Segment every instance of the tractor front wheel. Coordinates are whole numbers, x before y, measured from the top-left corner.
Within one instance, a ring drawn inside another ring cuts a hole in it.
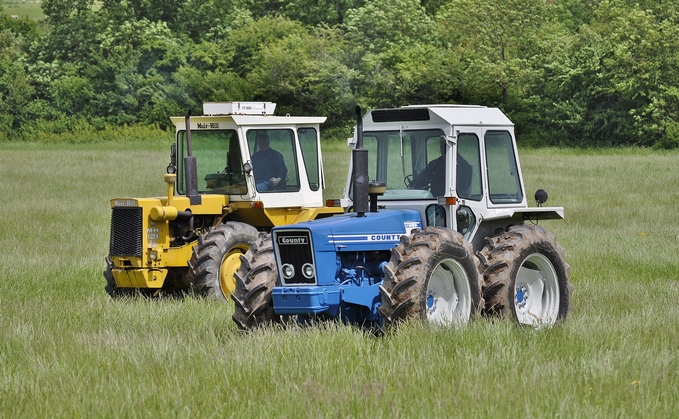
[[[271,237],[268,235],[264,235],[254,243],[246,254],[241,257],[241,264],[235,275],[235,289],[231,297],[235,304],[233,319],[241,330],[246,331],[280,321],[280,317],[275,316],[272,297],[272,293],[277,281],[277,272]]]
[[[234,275],[240,265],[240,256],[246,253],[250,246],[254,243],[258,236],[257,230],[252,226],[239,222],[229,222],[212,227],[206,234],[199,236],[198,243],[194,246],[189,264],[188,280],[194,292],[201,296],[227,301],[235,287]]]
[[[429,227],[408,236],[402,236],[400,244],[391,250],[391,258],[385,269],[386,277],[380,289],[382,303],[379,310],[384,322],[384,327],[389,328],[398,322],[410,319],[426,320],[434,324],[464,326],[483,305],[480,291],[481,279],[471,245],[458,232],[440,227]]]
[[[554,325],[558,320],[565,318],[570,308],[570,296],[573,288],[568,279],[570,267],[565,261],[563,248],[557,244],[554,235],[536,225],[517,225],[510,227],[504,232],[494,237],[486,239],[486,245],[478,255],[483,272],[483,294],[485,301],[485,313],[490,314],[498,314],[502,317],[510,318],[521,324],[537,327]]]

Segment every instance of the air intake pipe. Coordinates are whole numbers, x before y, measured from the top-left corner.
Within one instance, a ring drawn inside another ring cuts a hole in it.
[[[354,211],[358,217],[364,217],[369,208],[368,191],[369,186],[368,175],[368,150],[363,148],[363,129],[361,109],[358,105],[355,109],[357,120],[356,132],[357,138],[356,145],[352,152],[352,165],[353,169],[352,178],[352,183],[354,195],[353,199]]]

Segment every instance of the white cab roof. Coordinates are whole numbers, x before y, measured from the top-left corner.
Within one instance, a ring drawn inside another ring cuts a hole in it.
[[[430,121],[402,121],[409,124],[416,125],[424,124],[431,125],[437,118],[447,125],[460,126],[512,126],[514,125],[504,113],[500,109],[474,105],[447,105],[433,104],[431,105],[413,105],[390,109],[374,109],[367,112],[363,120],[365,130],[379,129],[379,127],[397,123],[396,119],[391,122],[373,122],[372,113],[377,111],[382,112],[405,110],[428,109]]]

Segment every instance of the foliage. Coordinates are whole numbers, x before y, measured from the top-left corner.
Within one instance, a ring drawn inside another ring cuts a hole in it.
[[[595,11],[595,23],[581,27],[561,59],[555,58],[548,66],[549,81],[545,85],[546,97],[555,105],[547,114],[549,123],[560,138],[558,142],[579,145],[630,145],[649,146],[660,143],[672,143],[663,139],[667,136],[667,128],[673,126],[677,118],[677,63],[679,59],[679,38],[676,23],[679,15],[675,14],[666,18],[619,1],[603,1]]]
[[[265,1],[243,0],[44,0],[41,4],[46,17],[41,23],[0,14],[0,139],[21,138],[21,132],[35,132],[38,126],[55,132],[67,127],[66,119],[84,120],[98,130],[108,125],[145,124],[169,128],[169,114],[182,114],[189,108],[197,114],[203,101],[258,100],[277,101],[280,113],[327,115],[326,129],[350,125],[355,104],[368,107],[429,103],[467,103],[501,107],[515,121],[522,144],[586,146],[595,145],[677,147],[676,127],[679,122],[679,7],[671,2],[612,0],[507,0],[381,0]]]
[[[547,20],[545,3],[531,0],[457,0],[446,3],[438,15],[439,22],[443,27],[447,21],[451,23],[461,10],[465,10],[465,18],[455,23],[455,30],[442,32],[442,40],[447,46],[455,48],[455,53],[459,55],[459,62],[464,69],[462,72],[464,96],[474,102],[507,106],[510,100],[510,92],[518,94],[530,84],[537,69],[531,64],[531,58],[539,51],[538,40],[546,31],[544,22]]]
[[[420,86],[430,78],[414,80],[417,76],[418,68],[426,75],[432,67],[437,67],[436,63],[430,62],[441,57],[433,46],[435,39],[435,24],[418,0],[378,0],[373,2],[368,2],[362,7],[349,11],[344,27],[348,43],[348,56],[358,73],[353,86],[360,104],[367,107],[386,106],[398,106],[414,103],[413,100],[421,96]],[[424,101],[431,102],[431,98]],[[445,73],[440,76],[446,77]]]
[[[132,126],[126,125],[112,125],[99,121],[95,124],[81,117],[76,116],[68,118],[62,117],[49,120],[41,119],[21,130],[14,139],[28,142],[41,143],[91,144],[104,142],[119,143],[139,143],[149,145],[158,142],[170,142],[174,135],[156,126],[136,124]]]
[[[0,32],[0,136],[5,136],[10,132],[19,128],[26,118],[23,111],[29,103],[29,99],[33,92],[33,88],[30,83],[29,76],[26,71],[24,56],[21,50],[22,36],[6,29]]]
[[[255,97],[261,100],[268,99],[279,103],[281,113],[309,115],[319,114],[328,116],[328,123],[335,127],[351,116],[351,111],[355,102],[354,94],[351,90],[350,85],[356,73],[342,63],[342,51],[343,43],[340,32],[336,29],[318,28],[310,33],[292,33],[274,44],[265,46],[257,55],[260,65],[253,70],[248,78],[256,86]]]
[[[365,0],[289,0],[282,9],[286,17],[299,21],[309,26],[324,25],[335,25],[344,23],[347,13],[351,10],[359,7],[366,3]]]

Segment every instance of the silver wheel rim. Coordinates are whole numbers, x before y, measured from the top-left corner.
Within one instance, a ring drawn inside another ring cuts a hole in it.
[[[436,324],[461,326],[467,324],[471,315],[472,301],[468,277],[465,271],[457,261],[450,259],[446,259],[436,266],[428,282],[426,297],[427,320]]]
[[[551,262],[542,254],[537,253],[529,256],[524,260],[519,269],[515,283],[514,294],[514,305],[518,323],[536,327],[553,325],[557,320],[560,300],[557,275]]]

